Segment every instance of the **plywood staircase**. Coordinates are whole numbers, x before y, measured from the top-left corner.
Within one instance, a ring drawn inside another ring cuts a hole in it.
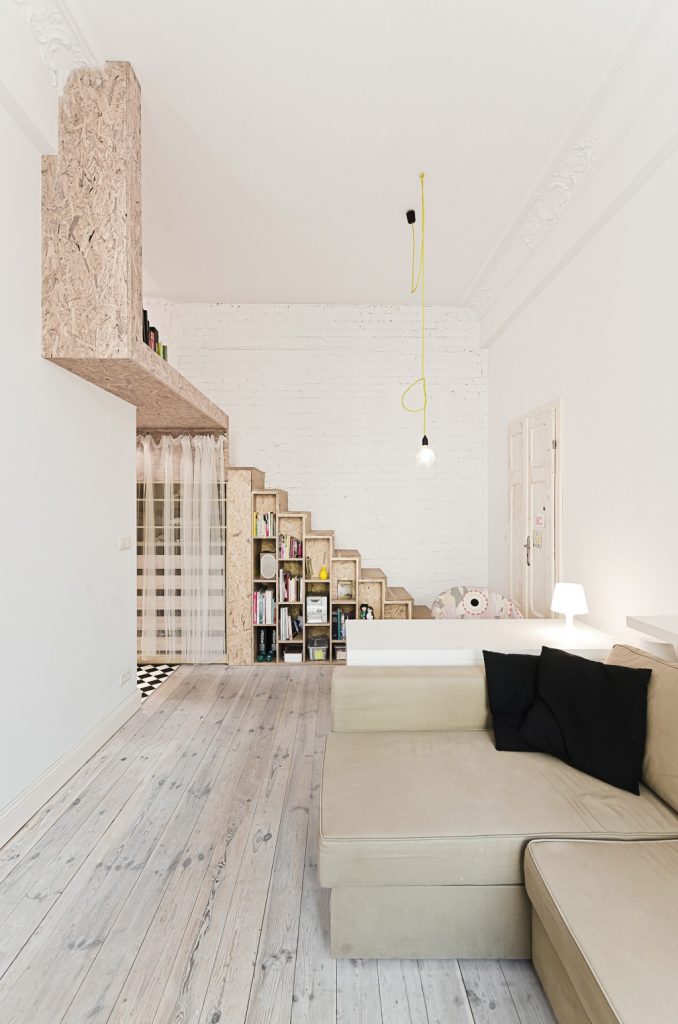
[[[346,641],[344,625],[346,618],[360,618],[360,605],[367,605],[376,619],[411,619],[415,614],[414,598],[404,587],[391,587],[383,569],[364,566],[358,549],[336,548],[334,530],[315,528],[309,511],[290,511],[287,491],[266,487],[263,472],[252,470],[251,544],[252,620],[250,649],[252,659],[279,662],[292,655],[308,660],[315,645],[327,651],[328,660],[339,662],[345,660]],[[307,621],[306,596],[325,598],[327,614],[325,622]],[[261,575],[261,557],[265,554],[275,555],[277,570],[276,579]],[[292,538],[302,544],[300,557],[289,557],[289,546],[283,538]],[[255,595],[268,595],[269,609],[262,613],[255,609]],[[293,582],[293,600],[288,600],[288,577],[302,577]],[[297,621],[289,628],[291,617]],[[304,624],[297,632],[300,619]]]

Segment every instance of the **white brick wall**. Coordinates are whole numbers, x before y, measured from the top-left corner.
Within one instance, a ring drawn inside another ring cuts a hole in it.
[[[484,352],[479,349],[477,322],[464,311],[453,307],[428,308],[429,440],[438,457],[431,473],[416,469],[413,459],[421,440],[421,416],[408,415],[400,408],[400,393],[419,373],[419,309],[415,306],[360,306],[177,304],[148,300],[149,316],[169,346],[170,361],[231,416],[231,463],[256,466],[266,472],[267,485],[288,489],[291,509],[312,511],[314,527],[335,529],[337,546],[359,548],[365,565],[382,567],[392,585],[405,585],[419,602],[429,603],[437,593],[449,585],[487,581],[486,440],[487,398]]]

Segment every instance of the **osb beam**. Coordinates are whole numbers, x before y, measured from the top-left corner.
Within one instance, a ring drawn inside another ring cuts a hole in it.
[[[140,87],[130,63],[109,61],[103,68],[77,68],[71,73],[60,103],[58,154],[42,158],[43,356],[136,406],[138,430],[184,430],[228,432],[228,416],[142,342],[141,222],[141,114]]]

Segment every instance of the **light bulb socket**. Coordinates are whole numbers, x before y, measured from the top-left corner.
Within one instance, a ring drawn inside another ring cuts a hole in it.
[[[416,219],[416,215],[415,210],[411,209],[406,211],[407,223],[411,225],[415,223]]]
[[[427,437],[425,434],[422,438],[422,446],[428,446],[429,442]]]

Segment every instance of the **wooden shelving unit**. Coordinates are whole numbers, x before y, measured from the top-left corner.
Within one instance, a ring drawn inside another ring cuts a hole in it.
[[[385,575],[380,569],[362,569],[360,553],[355,549],[335,549],[333,531],[311,530],[309,513],[288,511],[286,493],[272,490],[253,490],[252,495],[252,609],[254,614],[254,593],[258,590],[270,590],[275,604],[274,622],[263,625],[252,621],[252,658],[256,661],[261,649],[265,651],[264,660],[273,663],[284,662],[286,650],[301,655],[302,662],[310,660],[309,647],[317,638],[325,641],[328,661],[339,663],[345,662],[346,634],[339,635],[338,612],[347,618],[359,618],[361,604],[370,605],[375,618],[412,618],[412,597],[402,588],[389,589]],[[320,623],[308,623],[306,599],[314,595],[327,597],[327,621]],[[276,577],[266,580],[261,578],[261,555],[275,552]],[[274,535],[259,536],[256,527],[256,515],[268,512],[271,522],[275,522]],[[286,636],[285,626],[291,617],[301,621],[301,630]],[[294,596],[292,600],[286,590],[286,574],[293,578]],[[328,570],[328,579],[322,579],[320,573],[323,567]]]
[[[252,643],[253,661],[264,651],[264,660],[277,661],[276,647],[278,603],[277,544],[278,516],[278,497],[275,491],[254,490],[252,494],[252,576],[253,580],[252,595]],[[255,621],[255,594],[270,595],[271,607],[263,622]],[[275,565],[274,575],[270,578],[262,576],[261,559],[264,554],[272,554]],[[260,516],[268,516],[267,528],[263,528],[257,521]]]

